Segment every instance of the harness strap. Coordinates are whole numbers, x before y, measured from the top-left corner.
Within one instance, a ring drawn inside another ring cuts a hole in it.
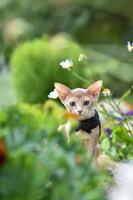
[[[100,136],[101,130],[101,122],[100,121],[98,112],[95,110],[95,115],[92,117],[88,119],[82,120],[79,121],[79,124],[76,130],[77,131],[82,130],[88,133],[89,134],[91,134],[92,130],[93,129],[97,127],[98,125],[100,129],[99,134]]]

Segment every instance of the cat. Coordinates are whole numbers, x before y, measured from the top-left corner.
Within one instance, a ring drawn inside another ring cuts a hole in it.
[[[55,88],[61,101],[67,110],[69,112],[78,116],[79,121],[79,125],[75,131],[77,136],[78,135],[84,136],[83,143],[90,155],[94,156],[98,156],[100,152],[99,141],[99,137],[101,130],[101,125],[98,112],[96,111],[95,106],[95,105],[97,101],[102,87],[103,82],[104,81],[101,80],[97,81],[91,85],[86,89],[81,88],[77,88],[72,90],[70,88],[63,84],[59,83],[54,83]],[[58,131],[64,130],[67,135],[68,135],[71,128],[71,124],[69,120],[65,125],[61,125],[58,130],[60,130]]]

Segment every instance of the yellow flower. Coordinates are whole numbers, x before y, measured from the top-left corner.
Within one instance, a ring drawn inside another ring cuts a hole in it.
[[[64,111],[64,118],[74,120],[78,120],[79,118],[79,116],[77,115],[66,111],[65,113]]]
[[[87,60],[87,56],[85,54],[81,53],[79,56],[78,61],[81,62],[83,60]]]
[[[105,88],[102,93],[103,93],[104,96],[107,97],[105,96],[110,96],[111,95],[111,91],[107,88]]]

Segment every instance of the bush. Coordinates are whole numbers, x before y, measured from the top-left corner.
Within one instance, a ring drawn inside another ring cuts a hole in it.
[[[53,83],[57,81],[67,84],[72,87],[82,86],[81,81],[74,77],[69,71],[63,69],[58,65],[61,61],[67,58],[70,58],[74,61],[75,71],[78,71],[82,76],[83,72],[83,68],[82,64],[78,62],[78,57],[82,50],[79,46],[68,37],[61,36],[57,36],[50,39],[49,38],[37,39],[33,41],[26,42],[17,47],[14,52],[11,59],[11,66],[13,78],[13,82],[15,87],[17,96],[19,100],[32,103],[41,102],[47,99],[48,94],[53,88]]]
[[[127,129],[122,126],[117,126],[111,130],[112,134],[111,133],[111,138],[106,136],[104,136],[101,140],[101,146],[104,152],[110,157],[114,160],[118,161],[127,160],[132,160],[133,158],[133,147],[132,149],[133,143],[133,137],[129,135]]]
[[[50,139],[48,129],[44,130],[45,122],[45,115],[41,109],[37,106],[32,106],[25,104],[4,108],[0,112],[0,184],[0,200],[19,200],[23,199],[30,200],[59,200],[65,198],[65,199],[78,200],[84,199],[85,200],[102,200],[104,195],[105,182],[105,175],[97,170],[89,158],[87,159],[80,145],[75,140],[68,145],[65,140],[64,136],[55,131],[51,132],[52,136]],[[60,107],[52,102],[48,102],[44,107],[48,110],[52,104],[52,111],[50,116],[54,118],[54,112],[60,110]]]
[[[126,105],[124,101],[131,93],[132,95],[132,89],[130,89],[124,93],[120,99],[119,100],[115,100],[112,96],[112,94],[108,94],[104,92],[109,89],[105,89],[103,92],[104,99],[101,103],[99,107],[99,111],[101,112],[104,121],[103,122],[103,126],[105,129],[105,134],[102,135],[101,140],[101,146],[104,152],[108,154],[111,158],[117,161],[128,160],[132,160],[133,158],[133,147],[132,149],[133,143],[133,111],[131,110],[126,110]]]

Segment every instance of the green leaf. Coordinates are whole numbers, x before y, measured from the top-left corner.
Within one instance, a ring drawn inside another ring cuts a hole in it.
[[[104,138],[102,141],[101,145],[103,150],[106,152],[109,150],[110,146],[110,142],[108,138]]]

